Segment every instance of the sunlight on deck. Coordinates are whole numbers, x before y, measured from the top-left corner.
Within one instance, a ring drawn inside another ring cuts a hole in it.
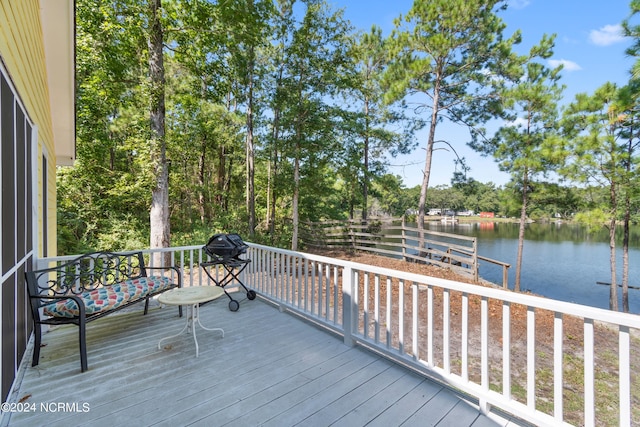
[[[63,326],[43,335],[40,366],[31,367],[30,349],[24,358],[27,365],[24,376],[16,381],[13,401],[35,411],[9,414],[3,418],[3,425],[19,426],[122,425],[290,426],[427,425],[484,426],[513,424],[491,414],[491,418],[480,414],[476,406],[446,388],[364,349],[344,345],[341,339],[279,310],[261,300],[241,301],[239,312],[228,311],[226,297],[202,306],[201,316],[204,326],[224,328],[225,335],[198,329],[197,335],[201,355],[196,359],[193,335],[187,334],[163,343],[163,349],[158,349],[158,340],[180,330],[185,320],[178,318],[175,307],[160,308],[155,303],[147,316],[142,315],[142,304],[138,310],[110,316],[87,325],[87,337],[89,372],[80,373],[76,326]]]

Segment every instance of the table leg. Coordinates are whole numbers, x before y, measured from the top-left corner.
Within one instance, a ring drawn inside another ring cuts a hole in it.
[[[224,337],[224,330],[221,328],[210,328],[206,327],[200,322],[199,309],[200,309],[199,304],[195,305],[196,314],[193,321],[198,323],[202,329],[210,331],[218,331],[222,332],[222,337]]]
[[[161,349],[161,343],[166,340],[169,339],[174,338],[179,336],[184,332],[190,327],[193,329],[191,325],[193,318],[193,307],[188,305],[187,309],[187,313],[185,325],[183,327],[178,333],[161,339],[158,343],[158,349]],[[191,310],[189,310],[189,307],[191,307]]]
[[[179,336],[184,332],[191,329],[194,341],[196,348],[196,357],[199,357],[199,347],[196,336],[196,323],[205,330],[212,331],[221,331],[224,338],[224,330],[220,328],[210,328],[206,327],[201,323],[199,313],[199,304],[194,304],[187,307],[187,318],[186,322],[184,326],[179,333],[168,337],[163,338],[159,341],[158,345],[158,349],[161,349],[161,345],[162,341]]]
[[[224,337],[224,330],[220,328],[208,328],[201,324],[199,313],[200,305],[198,304],[194,304],[192,310],[193,317],[192,319],[192,323],[193,335],[196,348],[196,357],[200,356],[199,355],[199,348],[198,343],[196,337],[195,327],[196,323],[200,325],[204,330],[213,331],[222,331],[222,337]]]

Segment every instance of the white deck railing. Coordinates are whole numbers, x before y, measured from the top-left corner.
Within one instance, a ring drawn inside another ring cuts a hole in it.
[[[620,313],[481,286],[473,285],[303,253],[250,244],[247,258],[253,260],[241,276],[243,283],[282,309],[304,317],[343,336],[346,344],[366,346],[384,355],[477,398],[482,412],[488,412],[492,405],[524,420],[541,425],[614,425],[627,426],[640,424],[640,316]],[[182,267],[185,286],[210,284],[211,280],[200,271],[198,264],[208,259],[201,246],[160,249],[171,254],[172,264]],[[74,258],[65,257],[40,260],[46,262]]]

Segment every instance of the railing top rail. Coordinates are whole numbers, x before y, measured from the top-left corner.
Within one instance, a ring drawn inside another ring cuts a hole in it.
[[[182,252],[196,250],[202,250],[204,245],[192,245],[190,246],[173,247],[163,248],[148,248],[135,250],[141,252],[144,254],[158,253],[171,252]],[[82,254],[72,254],[74,255],[51,256],[43,258],[38,258],[38,263],[63,262],[72,260],[76,258]],[[119,252],[130,252],[128,251],[116,251]]]
[[[479,255],[476,257],[480,260],[489,262],[495,264],[503,266],[510,267],[511,265],[512,264],[508,263],[502,261],[496,260],[486,257]]]
[[[461,292],[523,305],[604,322],[640,329],[640,315],[617,312],[578,304],[555,300],[533,295],[460,282],[364,264],[325,256],[293,251],[245,242],[251,248],[282,254],[352,269],[396,278],[411,282],[419,286],[435,286]],[[143,253],[163,252],[196,251],[203,249],[201,245],[153,249],[142,249]],[[42,258],[40,262],[64,261],[76,258],[77,255]]]
[[[405,224],[402,224],[403,218],[387,218],[383,219],[377,218],[370,218],[366,221],[360,220],[339,220],[315,222],[305,222],[305,225],[325,227],[323,226],[331,227],[335,226],[336,228],[345,227],[360,228],[369,226],[371,222],[378,222],[387,224],[396,223],[400,223],[397,225],[386,225],[385,228],[394,229],[396,230],[401,229],[412,232],[420,233],[421,232],[420,228],[410,227]],[[424,229],[422,231],[426,235],[431,235],[455,239],[459,240],[475,242],[478,238],[471,236],[467,236]]]
[[[249,246],[258,249],[341,266],[354,270],[363,271],[384,276],[393,277],[411,282],[417,285],[434,286],[461,292],[504,301],[510,303],[518,304],[585,318],[640,329],[640,316],[632,314],[618,312],[572,303],[550,299],[539,296],[465,283],[407,272],[406,272],[323,256],[292,251],[248,243]]]

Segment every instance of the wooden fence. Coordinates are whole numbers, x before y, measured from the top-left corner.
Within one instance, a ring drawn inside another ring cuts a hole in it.
[[[477,242],[476,238],[448,233],[425,230],[407,226],[404,218],[393,218],[389,219],[376,219],[364,221],[339,221],[307,222],[301,229],[301,236],[302,242],[305,247],[317,249],[349,249],[369,252],[416,262],[423,262],[451,269],[457,273],[478,280],[478,265]]]
[[[301,228],[301,240],[305,247],[316,249],[345,249],[365,251],[415,262],[423,262],[451,269],[457,273],[471,278],[475,281],[479,281],[479,260],[502,268],[502,287],[508,289],[508,271],[510,264],[482,256],[478,254],[476,238],[455,234],[425,230],[421,231],[417,228],[407,226],[405,218],[385,218],[380,219],[337,221],[305,222]]]

